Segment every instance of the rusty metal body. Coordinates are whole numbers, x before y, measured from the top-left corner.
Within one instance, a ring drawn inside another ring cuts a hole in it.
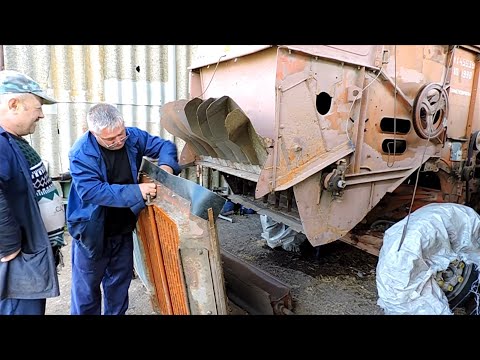
[[[359,45],[355,46],[313,45],[287,45],[283,46],[257,46],[253,49],[192,65],[190,83],[191,99],[168,103],[162,108],[161,121],[164,128],[187,141],[181,156],[183,164],[193,163],[219,170],[230,185],[233,200],[266,214],[304,233],[312,245],[319,246],[340,239],[376,255],[381,245],[381,225],[404,217],[413,203],[412,210],[431,201],[466,203],[476,208],[478,201],[476,161],[478,150],[476,132],[480,127],[478,111],[478,46],[420,45]],[[414,202],[412,198],[417,174],[419,178]]]

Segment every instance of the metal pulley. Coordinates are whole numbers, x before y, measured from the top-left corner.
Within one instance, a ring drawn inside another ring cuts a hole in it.
[[[441,84],[435,83],[428,83],[421,88],[417,95],[413,105],[413,126],[418,136],[424,139],[432,139],[438,137],[444,130],[446,126],[446,122],[448,111],[448,94]]]

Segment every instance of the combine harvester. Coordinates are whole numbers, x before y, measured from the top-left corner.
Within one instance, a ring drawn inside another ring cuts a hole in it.
[[[311,245],[316,247],[340,240],[379,256],[384,231],[423,205],[442,202],[468,205],[478,211],[478,172],[477,159],[480,147],[480,121],[478,105],[479,46],[455,45],[317,45],[266,45],[262,46],[244,46],[216,47],[221,51],[198,58],[190,68],[190,98],[167,103],[162,107],[161,120],[163,128],[187,142],[180,156],[182,165],[199,165],[220,171],[231,189],[229,199],[305,234]],[[455,261],[436,278],[452,304],[459,304],[477,274],[473,265]]]

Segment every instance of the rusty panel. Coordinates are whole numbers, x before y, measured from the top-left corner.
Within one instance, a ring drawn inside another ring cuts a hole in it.
[[[152,295],[152,302],[154,310],[162,314],[173,314],[166,277],[158,239],[158,234],[156,230],[153,209],[149,209],[146,211],[142,211],[139,215],[137,226],[138,239],[144,250],[143,259],[147,274],[150,284],[149,288],[155,289]]]
[[[195,58],[194,62],[188,69],[194,69],[211,65],[215,65],[220,59],[220,62],[226,61],[261,51],[272,46],[273,45],[202,45],[196,47]]]
[[[321,189],[321,173],[312,176],[306,180],[294,186],[295,197],[297,202],[301,204],[298,208],[299,213],[302,220],[303,231],[313,246],[323,245],[336,240],[348,233],[356,224],[362,220],[365,216],[380,200],[383,195],[392,184],[394,184],[397,178],[390,179],[380,182],[373,183],[369,182],[362,184],[354,185],[347,187],[342,196],[337,198],[327,191]],[[406,177],[410,173],[404,173],[400,175]]]
[[[211,275],[209,262],[210,256],[208,249],[194,249],[186,248],[182,250],[183,268],[186,280],[186,286],[190,289],[189,293],[191,297],[192,301],[190,305],[193,314],[217,314],[215,303],[215,297],[213,296],[214,290],[213,281]]]
[[[177,228],[173,220],[160,208],[153,206],[159,241],[163,258],[163,264],[165,271],[169,290],[169,294],[171,301],[173,314],[189,314],[185,289],[185,286],[180,264],[180,257],[178,252],[179,246],[179,236]]]
[[[480,91],[478,91],[478,75],[476,75],[476,79],[474,80],[473,89],[472,87],[471,109],[470,107],[472,125],[471,129],[467,129],[469,133],[477,129],[480,129]],[[479,63],[480,59],[478,53],[475,62],[475,72],[480,73]]]
[[[343,104],[347,101],[348,91],[347,87],[349,83],[338,80],[348,78],[351,84],[360,86],[364,83],[355,68],[332,62],[315,59],[308,55],[279,48],[277,59],[277,82],[278,86],[276,107],[277,111],[275,145],[258,182],[257,198],[263,196],[273,190],[277,191],[284,190],[300,182],[341,158],[353,152],[349,137],[345,132],[347,117],[349,113],[349,107]],[[317,96],[319,92],[324,92],[332,97],[336,95],[338,99],[332,104],[331,116],[319,114],[317,107]]]
[[[376,67],[380,66],[382,45],[286,45],[285,47],[289,49],[301,51],[315,56],[333,59],[339,62],[345,62],[358,65],[372,67]]]
[[[474,74],[476,63],[476,54],[461,49],[457,49],[454,56],[452,70],[449,93],[449,100],[451,108],[455,109],[454,111],[450,111],[448,121],[448,135],[455,138],[466,137],[467,123],[468,115],[472,93]]]
[[[140,214],[138,225],[139,239],[144,250],[143,259],[154,293],[151,298],[158,313],[167,315],[202,314],[226,314],[227,310],[225,288],[221,263],[219,259],[219,245],[216,233],[216,227],[211,209],[209,209],[207,220],[192,213],[192,203],[181,196],[176,192],[141,172],[140,177],[140,182],[157,182],[157,195]],[[185,193],[185,180],[171,175],[172,179],[181,181]],[[197,203],[195,210],[198,214],[203,214]],[[193,201],[199,200],[192,196]],[[169,185],[173,184],[170,179]]]

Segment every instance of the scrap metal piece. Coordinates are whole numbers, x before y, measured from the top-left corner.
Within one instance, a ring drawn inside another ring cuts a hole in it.
[[[143,157],[139,172],[147,175],[151,178],[161,183],[186,200],[191,201],[191,213],[208,221],[208,208],[212,208],[215,219],[220,213],[226,200],[222,197],[200,185],[181,177],[170,174],[151,162],[147,157]]]
[[[220,214],[221,215],[218,215],[219,218],[230,222],[232,223],[233,221],[233,219],[229,217],[225,216],[224,216]]]
[[[140,213],[137,225],[138,248],[142,259],[141,264],[147,269],[140,272],[146,274],[146,289],[150,289],[153,308],[162,315],[188,315],[227,314],[227,301],[215,222],[214,212],[219,213],[225,201],[222,197],[188,180],[169,174],[144,157],[139,174],[139,183],[154,181],[157,185],[157,195],[148,199],[146,208]]]
[[[227,295],[230,300],[238,306],[246,311],[251,315],[281,315],[292,314],[293,306],[293,302],[290,288],[285,284],[276,278],[251,264],[244,261],[228,251],[221,249],[221,255]]]

